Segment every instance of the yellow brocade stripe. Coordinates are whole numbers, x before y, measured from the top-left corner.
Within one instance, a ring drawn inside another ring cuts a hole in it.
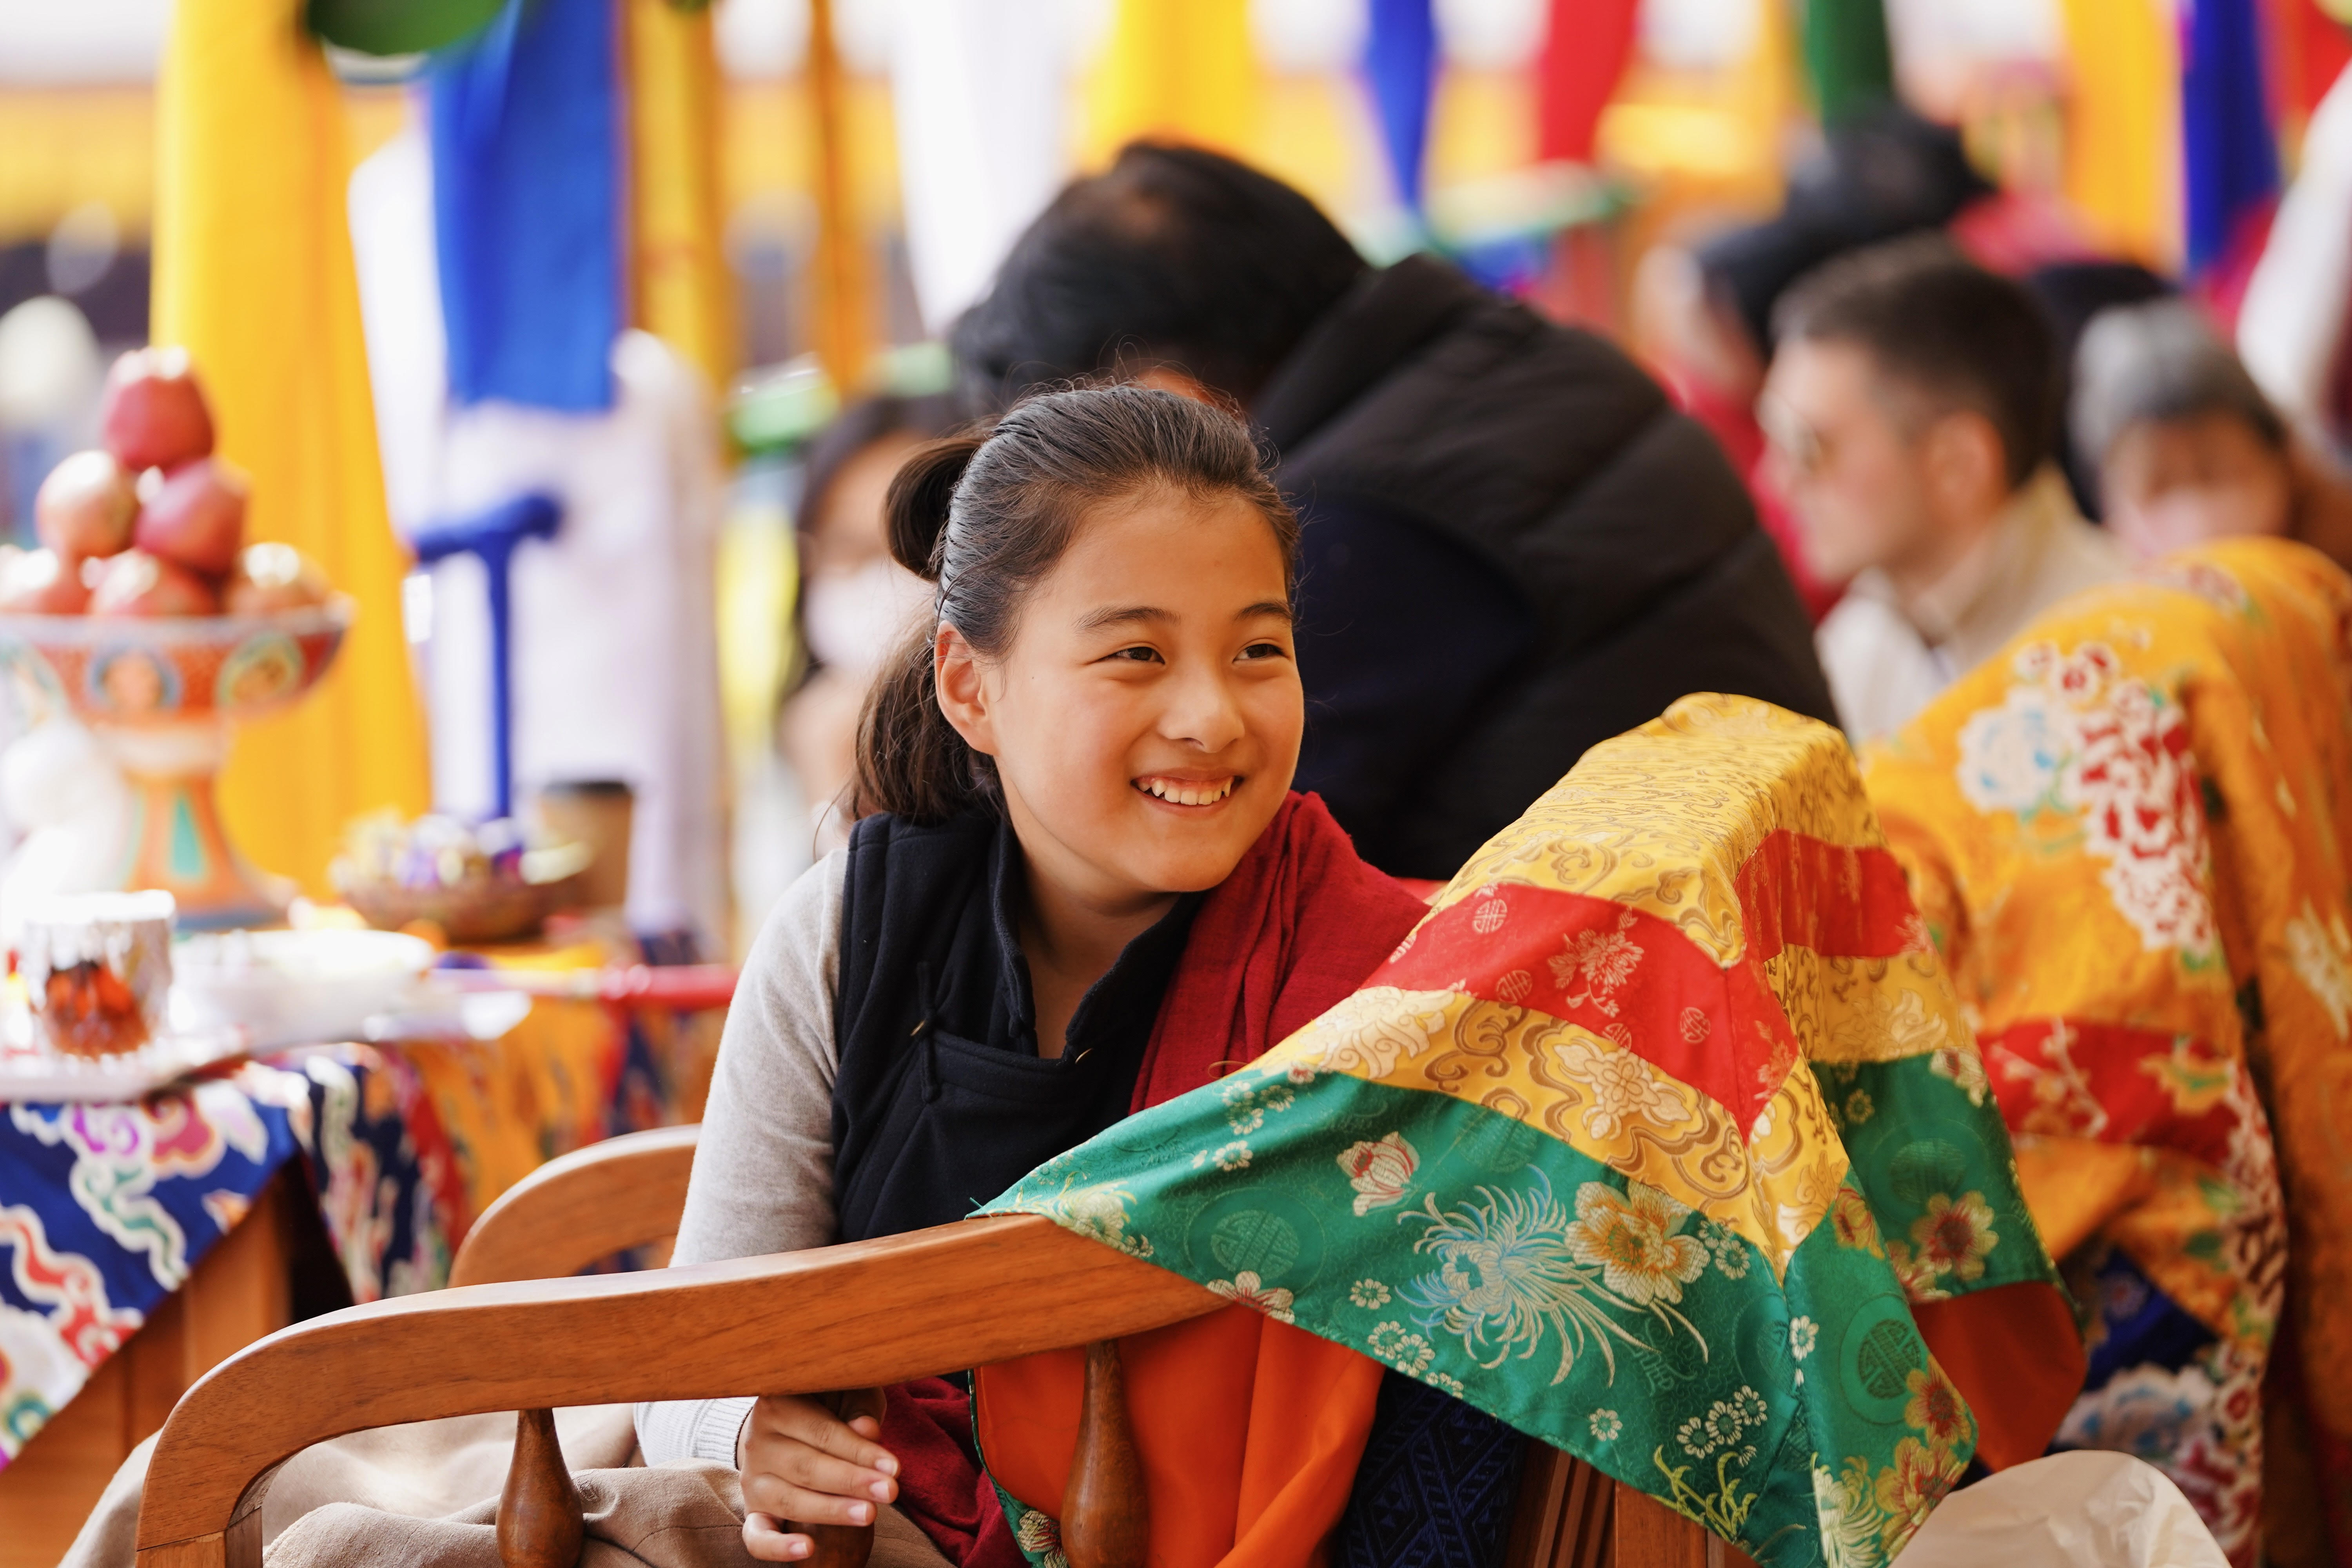
[[[1842,734],[1825,725],[1748,699],[1702,693],[1680,700],[1659,720],[1590,751],[1574,771],[1506,832],[1478,850],[1433,903],[1439,910],[1492,884],[1520,883],[1610,900],[1672,922],[1719,963],[1733,963],[1745,948],[1736,880],[1742,866],[1775,828],[1848,847],[1878,847],[1885,844],[1866,798],[1854,784],[1854,763]]]
[[[1454,992],[1411,992],[1374,986],[1358,994],[1268,1053],[1267,1067],[1305,1066],[1389,1086],[1452,1095],[1528,1125],[1706,1215],[1753,1242],[1780,1276],[1790,1254],[1827,1212],[1848,1164],[1811,1071],[1790,1072],[1744,1141],[1723,1106],[1600,1034],[1535,1010],[1511,1007]]]
[[[1961,1085],[1981,1105],[1985,1074],[1975,1040],[1961,1017],[1940,964],[1929,953],[1907,953],[1890,958],[1825,957],[1806,947],[1788,946],[1764,964],[1771,988],[1780,1000],[1807,1060],[1821,1062],[1882,1062],[1933,1053],[1941,1058],[1936,1069]]]
[[[1282,1044],[1270,1059],[1468,1100],[1528,1126],[1711,1218],[1753,1243],[1776,1271],[1829,1211],[1850,1162],[1815,1075],[1796,1063],[1879,1064],[1920,1058],[1990,1116],[1990,1092],[1972,1034],[1899,888],[1893,898],[1919,946],[1885,957],[1827,956],[1800,942],[1822,912],[1872,908],[1860,887],[1833,879],[1853,861],[1769,841],[1777,833],[1840,851],[1885,847],[1851,752],[1836,730],[1749,700],[1705,694],[1684,699],[1660,719],[1592,749],[1566,779],[1464,867],[1390,967],[1396,983],[1371,985]],[[1549,964],[1576,966],[1585,999],[1608,992],[1594,1016],[1569,1019],[1532,1004],[1520,973],[1484,973],[1517,961],[1519,901],[1496,893],[1516,885],[1596,900],[1665,922],[1721,980],[1720,1001],[1692,974],[1682,1039],[1729,1049],[1725,1026],[1764,1029],[1768,1042],[1751,1057],[1760,1079],[1715,1074],[1702,1087],[1660,1064],[1681,1059],[1633,1009],[1629,986],[1670,958],[1674,934],[1620,941],[1613,927]],[[1725,1094],[1744,1100],[1746,1135]]]

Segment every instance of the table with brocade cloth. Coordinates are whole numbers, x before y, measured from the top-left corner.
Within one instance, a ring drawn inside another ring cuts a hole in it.
[[[691,1118],[698,1111],[716,1041],[717,1015],[617,1014],[589,1001],[543,1001],[499,1040],[310,1047],[238,1064],[131,1104],[8,1104],[0,1108],[0,1568],[54,1563],[122,1457],[159,1426],[181,1392],[219,1360],[284,1324],[334,1306],[441,1287],[467,1226],[494,1198],[549,1158],[616,1132]],[[538,970],[593,967],[603,949],[534,950],[520,961]]]

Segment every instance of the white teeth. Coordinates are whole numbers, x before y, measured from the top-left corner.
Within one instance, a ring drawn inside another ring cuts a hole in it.
[[[1139,788],[1158,797],[1181,805],[1199,805],[1213,804],[1230,794],[1236,781],[1231,776],[1213,784],[1191,784],[1156,777],[1137,780]]]

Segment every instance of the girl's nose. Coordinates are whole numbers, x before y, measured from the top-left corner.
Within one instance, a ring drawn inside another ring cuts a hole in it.
[[[1213,752],[1221,751],[1241,738],[1246,728],[1236,696],[1222,669],[1195,668],[1170,684],[1170,701],[1160,728],[1165,738],[1183,742]]]

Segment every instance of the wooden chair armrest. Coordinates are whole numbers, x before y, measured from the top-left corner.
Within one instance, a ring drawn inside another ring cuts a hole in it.
[[[182,1398],[161,1433],[143,1496],[138,1539],[142,1568],[222,1568],[232,1512],[254,1479],[308,1445],[357,1430],[444,1416],[595,1404],[824,1391],[894,1383],[1163,1326],[1227,1304],[1200,1285],[1073,1234],[1038,1215],[970,1220],[895,1237],[802,1252],[646,1272],[478,1286],[381,1301],[318,1318],[269,1336],[218,1366]]]
[[[685,1125],[619,1135],[563,1155],[544,1164],[504,1193],[477,1219],[458,1251],[449,1276],[452,1287],[565,1277],[615,1253],[676,1234],[698,1137],[698,1125]]]

